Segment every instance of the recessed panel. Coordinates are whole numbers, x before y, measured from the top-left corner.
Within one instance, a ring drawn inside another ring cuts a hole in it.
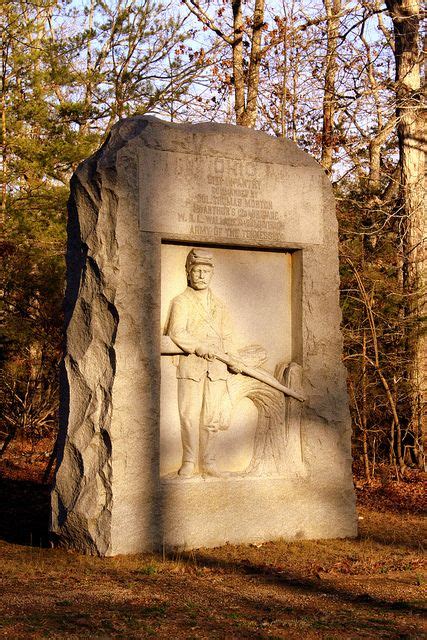
[[[225,313],[232,330],[232,352],[238,357],[242,353],[263,370],[273,373],[277,364],[291,361],[292,330],[291,325],[291,254],[284,252],[272,252],[237,249],[201,247],[212,256],[213,270],[210,289],[221,310],[213,314]],[[223,403],[223,413],[229,412],[226,428],[215,435],[215,463],[220,471],[236,473],[243,472],[252,460],[258,412],[251,400],[245,397],[230,408],[226,396]],[[174,476],[183,463],[182,422],[179,413],[178,384],[177,378],[180,374],[179,356],[161,355],[161,452],[160,467],[162,476]],[[191,287],[187,286],[186,261],[192,246],[183,245],[163,244],[161,259],[161,322],[163,333],[168,333],[170,314],[178,296],[182,311],[191,324],[193,314],[199,314],[197,301],[193,304]],[[195,361],[196,376],[192,368],[184,370],[184,376],[197,378],[201,374]],[[234,384],[234,373],[228,370],[226,385]],[[196,477],[201,470],[197,458]],[[195,390],[195,394],[201,393],[204,402],[204,392]],[[187,290],[190,296],[181,296]],[[179,383],[185,387],[186,381]]]

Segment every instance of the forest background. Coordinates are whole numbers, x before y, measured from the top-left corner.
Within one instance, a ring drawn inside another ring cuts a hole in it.
[[[220,121],[254,127],[275,136],[289,138],[319,161],[332,180],[338,207],[343,333],[353,426],[353,450],[356,472],[368,482],[384,468],[400,479],[411,469],[424,469],[426,347],[423,244],[424,152],[425,130],[422,107],[425,78],[422,55],[421,10],[419,0],[197,0],[108,0],[65,1],[61,0],[6,0],[3,5],[1,136],[2,152],[1,319],[0,454],[4,459],[18,442],[21,454],[30,456],[42,446],[48,476],[53,464],[59,399],[58,382],[63,336],[62,302],[65,279],[66,208],[71,172],[103,143],[117,119],[146,112],[174,122]]]

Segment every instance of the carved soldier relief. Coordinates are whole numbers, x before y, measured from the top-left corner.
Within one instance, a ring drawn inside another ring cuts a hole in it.
[[[292,363],[291,258],[290,253],[166,245],[162,246],[162,326],[161,475],[171,480],[222,478],[241,475],[266,476],[287,474],[291,464],[293,474],[304,474],[300,433],[301,399],[300,383],[301,369],[298,364]]]

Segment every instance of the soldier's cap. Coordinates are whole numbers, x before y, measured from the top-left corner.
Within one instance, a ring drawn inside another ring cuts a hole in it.
[[[214,267],[213,259],[213,255],[209,252],[203,249],[193,249],[189,253],[186,260],[186,270],[188,274],[193,266],[200,264],[208,265],[209,266]]]

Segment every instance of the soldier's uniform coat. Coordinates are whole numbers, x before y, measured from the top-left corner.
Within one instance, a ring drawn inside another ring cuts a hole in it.
[[[218,350],[228,353],[232,345],[232,326],[224,304],[209,289],[206,308],[201,301],[200,296],[189,286],[185,291],[173,299],[166,334],[188,355],[180,355],[177,362],[178,398],[183,448],[183,462],[192,462],[196,465],[200,439],[200,456],[202,463],[207,464],[214,462],[213,440],[215,432],[222,427],[219,423],[220,417],[221,398],[227,392],[226,381],[229,376],[227,365],[216,359],[210,361],[195,354],[196,347],[202,346],[213,351]]]

